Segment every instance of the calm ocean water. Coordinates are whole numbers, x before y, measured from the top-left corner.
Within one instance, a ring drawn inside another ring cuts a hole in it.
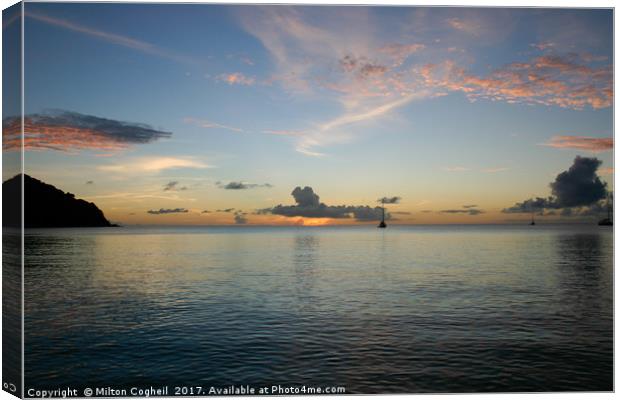
[[[594,226],[538,226],[449,226],[415,227],[278,228],[274,227],[136,228],[30,230],[26,238],[25,347],[26,388],[162,385],[330,385],[345,386],[348,393],[613,390],[613,234],[610,228]]]

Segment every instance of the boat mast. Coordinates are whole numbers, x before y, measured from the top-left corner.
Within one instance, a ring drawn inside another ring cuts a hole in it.
[[[385,212],[384,201],[386,200],[382,199],[382,221],[384,224],[385,220]]]

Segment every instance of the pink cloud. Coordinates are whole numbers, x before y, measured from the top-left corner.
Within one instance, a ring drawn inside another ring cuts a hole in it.
[[[541,51],[551,48],[555,46],[555,43],[551,42],[542,42],[538,43],[533,43],[529,45]]]
[[[250,86],[255,84],[255,78],[247,76],[238,72],[234,72],[236,73],[222,74],[217,78],[231,85],[241,85]]]
[[[480,98],[518,103],[553,105],[565,108],[582,109],[588,106],[597,109],[610,107],[613,99],[612,78],[612,66],[592,67],[581,63],[577,55],[570,58],[556,56],[539,56],[528,62],[513,63],[497,69],[486,76],[477,76],[468,72],[454,62],[449,60],[438,64],[428,64],[420,68],[419,72],[426,86],[464,92],[471,101]]]
[[[553,136],[549,142],[542,144],[546,146],[556,148],[564,148],[582,150],[593,152],[599,152],[613,150],[613,138],[596,138],[581,136]]]
[[[425,48],[425,45],[421,44],[410,44],[406,45],[395,43],[380,47],[379,52],[384,54],[392,58],[393,62],[393,66],[399,66],[403,64],[411,55]]]

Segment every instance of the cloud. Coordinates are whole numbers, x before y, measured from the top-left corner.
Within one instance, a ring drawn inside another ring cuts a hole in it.
[[[602,182],[597,175],[597,170],[602,162],[596,158],[589,158],[577,156],[574,160],[572,166],[566,171],[560,173],[553,182],[550,183],[551,192],[551,196],[546,198],[538,197],[515,203],[512,207],[503,209],[502,212],[507,213],[528,213],[548,209],[559,209],[590,206],[606,198],[607,192],[606,183]]]
[[[524,200],[523,202],[519,202],[515,203],[512,207],[506,208],[501,211],[504,213],[537,213],[541,212],[545,209],[550,208],[555,208],[554,202],[552,197],[546,198],[537,197],[530,199]]]
[[[366,79],[385,74],[388,70],[387,66],[372,62],[365,57],[356,58],[354,55],[345,55],[339,62],[342,70],[348,73],[355,73],[358,79]]]
[[[158,173],[164,170],[171,169],[189,168],[198,169],[211,168],[211,166],[200,161],[190,158],[162,157],[144,157],[134,159],[126,163],[120,163],[108,165],[104,165],[97,167],[101,171],[121,173]]]
[[[397,204],[400,202],[401,198],[402,197],[396,196],[392,196],[394,197],[382,197],[376,201],[384,204]]]
[[[216,212],[220,212],[229,213],[234,211],[236,209],[234,208],[227,208],[225,209],[220,209],[216,210]]]
[[[126,47],[148,54],[169,59],[180,62],[187,63],[194,62],[191,58],[175,53],[159,47],[153,44],[126,36],[99,30],[75,23],[65,19],[56,18],[43,14],[27,11],[25,16],[48,24],[76,32],[82,33],[110,43]]]
[[[187,190],[187,187],[180,187],[178,186],[179,182],[177,181],[171,181],[164,185],[163,191],[183,191]]]
[[[607,194],[606,183],[602,182],[596,173],[598,168],[603,162],[595,158],[587,158],[577,156],[574,160],[573,164],[568,170],[561,173],[556,177],[555,181],[550,184],[553,195],[558,208],[580,206],[586,206],[604,198]]]
[[[484,213],[484,211],[479,209],[473,208],[470,208],[466,209],[450,209],[438,211],[441,213],[454,214],[467,214],[473,216],[478,215]]]
[[[158,210],[151,210],[147,211],[147,213],[155,215],[167,214],[178,213],[188,213],[188,210],[184,208],[166,209],[161,208]]]
[[[87,185],[93,185],[94,183],[94,181],[90,180],[85,183]]]
[[[588,151],[593,153],[613,150],[614,142],[613,138],[596,138],[581,136],[553,136],[549,142],[541,144],[542,145],[555,148],[570,149],[574,149]]]
[[[551,42],[541,42],[539,43],[533,43],[529,45],[541,51],[543,51],[552,48],[555,46],[555,43]]]
[[[241,210],[234,212],[234,220],[235,224],[246,224],[248,221],[245,215],[247,215],[247,213],[241,211]]]
[[[470,169],[466,167],[460,166],[454,166],[452,167],[444,167],[443,170],[447,172],[460,172],[469,171]]]
[[[303,131],[283,130],[264,130],[263,133],[280,136],[300,136],[305,135]]]
[[[392,66],[401,66],[410,56],[419,51],[423,50],[426,46],[423,44],[418,43],[408,44],[391,43],[380,48],[378,52],[386,54],[392,58],[393,62]]]
[[[201,120],[189,117],[183,119],[183,121],[189,124],[193,124],[202,128],[211,129],[223,129],[232,131],[237,132],[243,132],[243,129],[229,126],[220,124],[206,120]]]
[[[506,167],[495,167],[493,168],[488,168],[482,169],[482,172],[489,173],[495,173],[505,171],[509,169]]]
[[[427,86],[435,88],[443,88],[449,91],[461,91],[471,100],[484,99],[514,103],[550,105],[579,110],[589,106],[594,109],[611,107],[613,96],[612,78],[613,74],[611,64],[598,67],[586,65],[590,60],[576,54],[566,56],[554,55],[547,55],[536,57],[526,62],[515,62],[499,68],[484,77],[469,73],[453,60],[447,60],[437,64],[428,64],[418,69],[418,73],[422,76]]]
[[[212,212],[208,210],[204,210],[200,212],[202,213],[200,214],[205,214],[210,213]]]
[[[380,220],[383,211],[381,207],[359,206],[351,206],[345,205],[333,206],[327,205],[321,202],[319,196],[315,193],[311,187],[306,186],[302,189],[301,187],[296,187],[291,194],[295,199],[296,205],[280,205],[270,208],[258,210],[258,214],[271,214],[289,217],[323,218],[344,219],[353,218],[360,221]],[[384,218],[391,219],[390,213],[386,213]]]
[[[268,183],[258,184],[239,182],[232,181],[224,185],[222,182],[216,182],[217,186],[223,189],[230,190],[241,190],[257,188],[270,188],[274,186]]]
[[[249,77],[239,72],[234,73],[222,74],[218,76],[217,80],[223,81],[231,85],[237,85],[250,86],[254,85],[256,81],[254,77]]]
[[[466,209],[475,208],[478,206],[474,204],[472,205],[463,205],[462,207]]]
[[[279,85],[293,96],[324,99],[335,115],[329,119],[308,121],[306,126],[284,127],[283,132],[294,132],[295,142],[295,151],[308,156],[318,157],[326,155],[325,147],[352,143],[368,124],[380,122],[413,101],[441,96],[454,92],[462,92],[471,101],[483,99],[513,103],[552,105],[573,109],[610,107],[613,95],[611,65],[591,65],[592,58],[578,55],[543,55],[497,67],[489,73],[473,72],[463,66],[480,64],[471,48],[500,43],[510,35],[516,23],[515,11],[458,10],[458,15],[449,10],[416,10],[410,14],[416,20],[403,31],[390,25],[386,30],[384,18],[364,8],[333,7],[327,15],[311,8],[262,6],[249,9],[238,9],[241,26],[259,41],[270,55],[274,68],[269,84]],[[406,37],[415,37],[417,41],[396,43],[392,40],[396,33]],[[417,53],[422,51],[428,64],[422,64]],[[463,53],[450,50],[464,49]]]
[[[482,31],[482,27],[479,23],[475,21],[470,19],[454,18],[449,18],[447,22],[449,26],[458,31],[470,34],[476,36],[480,35]]]
[[[155,129],[149,125],[138,123],[126,122],[62,110],[50,110],[44,113],[25,115],[24,120],[24,145],[25,149],[42,150],[52,150],[68,152],[79,150],[98,150],[115,151],[125,149],[132,145],[150,143],[159,139],[171,137],[171,133]],[[19,150],[21,146],[21,117],[8,117],[3,120],[3,149],[8,150]]]
[[[239,12],[242,26],[262,43],[272,57],[276,70],[270,81],[297,95],[312,96],[327,90],[339,115],[327,121],[315,121],[310,128],[301,130],[305,133],[298,140],[294,150],[308,156],[324,156],[317,148],[350,142],[354,138],[353,125],[379,120],[396,109],[414,100],[427,97],[419,87],[407,87],[402,81],[402,59],[422,48],[422,44],[401,44],[387,43],[370,35],[367,29],[369,16],[366,10],[335,8],[327,17],[313,18],[311,9],[303,12],[298,7],[265,6]],[[300,129],[286,129],[291,132]]]
[[[346,112],[335,118],[318,125],[316,129],[301,138],[297,143],[296,150],[301,153],[310,156],[323,156],[325,154],[312,150],[317,147],[323,147],[330,144],[344,143],[350,140],[350,135],[343,132],[341,129],[351,125],[373,120],[385,116],[395,109],[408,103],[417,98],[423,97],[424,93],[416,93],[398,99],[394,101],[377,105],[371,105],[363,108],[360,106],[355,107],[352,111]]]

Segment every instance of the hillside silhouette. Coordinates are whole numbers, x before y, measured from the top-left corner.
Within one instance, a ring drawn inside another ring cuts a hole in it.
[[[93,203],[80,199],[76,199],[74,194],[64,192],[51,185],[24,174],[24,228],[57,227],[106,227],[115,226],[108,221],[101,210]],[[9,227],[19,227],[21,223],[20,199],[21,195],[21,173],[3,183],[3,225]]]

